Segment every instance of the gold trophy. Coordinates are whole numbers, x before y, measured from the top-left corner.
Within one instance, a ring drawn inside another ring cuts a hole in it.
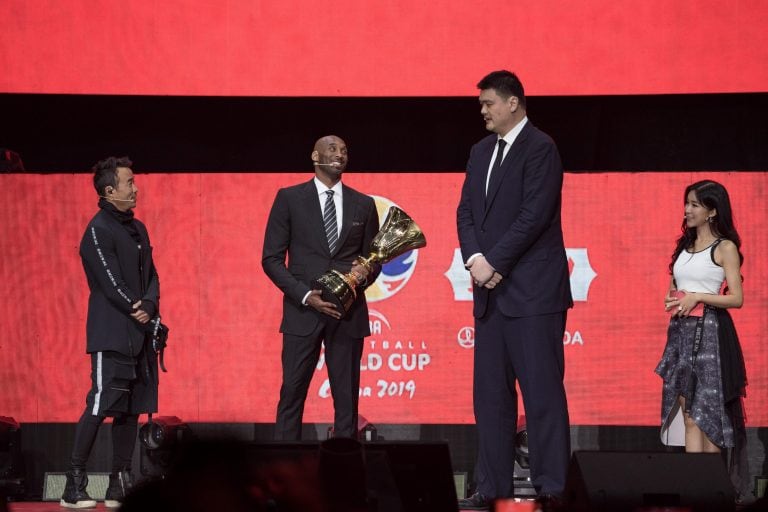
[[[383,264],[410,250],[426,246],[426,239],[418,225],[402,210],[395,206],[391,206],[380,230],[371,242],[371,251],[367,259],[360,256],[354,261],[365,267],[369,273],[373,271],[373,264]],[[343,274],[332,268],[312,283],[312,288],[322,290],[322,299],[334,304],[343,317],[347,313],[357,296],[356,287],[361,284],[356,275],[352,273]]]

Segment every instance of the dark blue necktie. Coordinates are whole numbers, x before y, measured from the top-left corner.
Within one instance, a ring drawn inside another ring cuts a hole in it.
[[[491,168],[489,179],[487,180],[486,191],[486,196],[490,188],[491,180],[494,179],[494,175],[498,172],[501,166],[504,155],[504,149],[506,145],[506,141],[503,139],[498,139],[498,145],[497,154],[493,164]]]

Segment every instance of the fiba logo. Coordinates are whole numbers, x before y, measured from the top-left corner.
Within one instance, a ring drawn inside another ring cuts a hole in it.
[[[386,299],[393,296],[402,289],[403,289],[412,276],[415,270],[418,258],[418,249],[414,249],[404,253],[383,265],[381,272],[374,284],[367,288],[365,293],[368,302],[374,302]],[[371,196],[374,198],[381,226],[391,205],[400,207],[389,199],[378,196]]]

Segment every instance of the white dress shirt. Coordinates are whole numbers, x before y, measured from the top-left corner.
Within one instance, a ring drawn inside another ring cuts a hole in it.
[[[324,214],[325,203],[327,199],[326,190],[333,190],[334,192],[333,198],[336,212],[337,222],[337,229],[340,235],[342,224],[343,212],[342,189],[341,181],[339,181],[330,189],[316,177],[313,180],[316,187],[321,210]],[[302,304],[306,306],[308,297],[311,293],[311,290],[302,298]]]
[[[504,139],[506,143],[503,152],[502,162],[507,155],[512,145],[526,124],[528,120],[527,116],[526,116],[505,135],[499,139]],[[492,154],[487,174],[485,189],[487,195],[491,174],[491,172],[498,152],[498,138]],[[468,258],[465,264],[466,268],[470,266],[476,257],[482,255],[482,253],[475,253]]]

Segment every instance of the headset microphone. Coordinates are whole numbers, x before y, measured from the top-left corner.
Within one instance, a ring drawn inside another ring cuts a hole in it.
[[[113,198],[109,198],[105,196],[98,196],[105,199],[109,201],[128,202],[133,202],[136,200],[134,199],[123,199]]]

